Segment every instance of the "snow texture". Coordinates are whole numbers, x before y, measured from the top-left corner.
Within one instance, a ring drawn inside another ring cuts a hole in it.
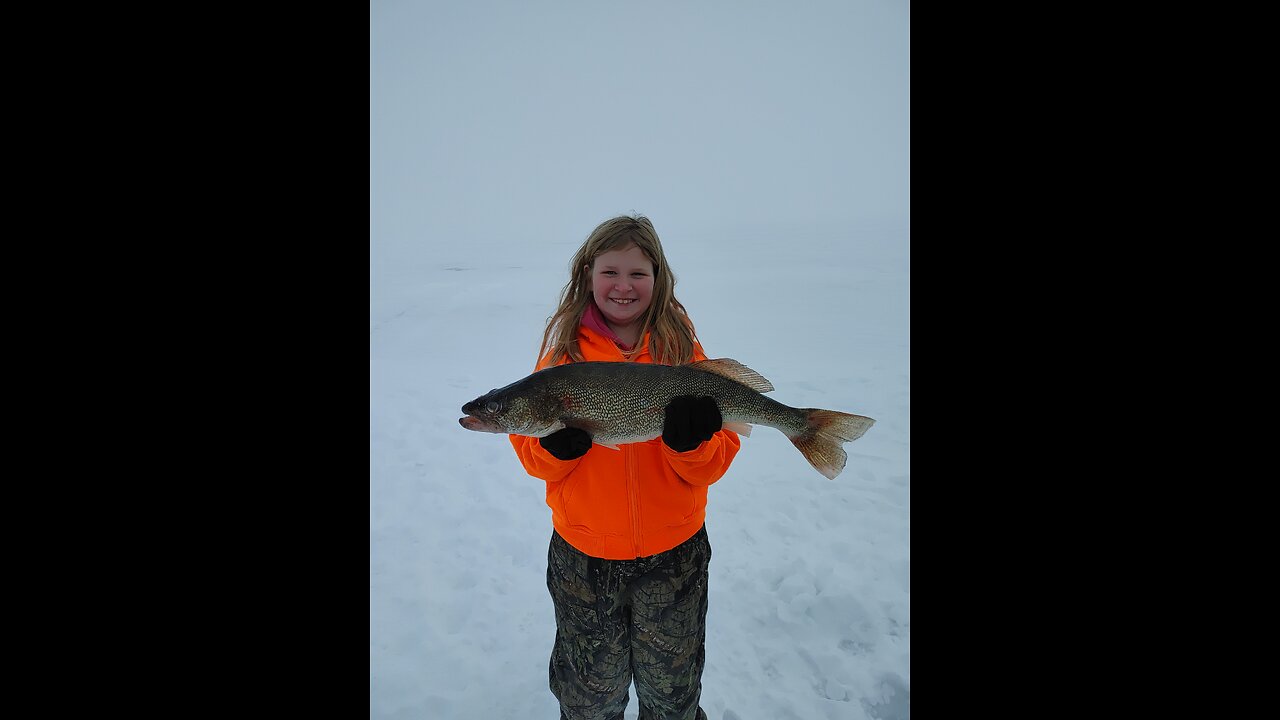
[[[702,706],[713,720],[906,719],[910,716],[909,85],[908,3],[889,0],[803,3],[677,2],[435,3],[371,2],[370,477],[370,719],[559,717],[546,677],[555,621],[544,578],[551,525],[542,482],[525,474],[505,436],[468,432],[458,425],[461,404],[529,373],[574,251],[596,224],[614,215],[640,213],[653,220],[678,281],[676,294],[688,309],[709,356],[734,358],[771,380],[780,402],[863,414],[878,420],[863,438],[847,445],[848,465],[834,482],[818,474],[780,432],[757,427],[724,478],[710,489],[707,526],[713,550]],[[634,690],[626,718],[638,717]]]

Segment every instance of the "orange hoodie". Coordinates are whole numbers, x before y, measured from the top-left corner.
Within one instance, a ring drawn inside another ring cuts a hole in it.
[[[721,478],[740,448],[740,439],[733,431],[722,430],[695,449],[681,454],[667,447],[660,437],[644,442],[620,445],[618,451],[593,444],[584,456],[563,462],[546,451],[535,437],[513,435],[509,437],[526,472],[547,482],[546,501],[551,510],[554,529],[571,545],[591,557],[620,560],[651,556],[675,547],[695,534],[704,524],[708,486]],[[586,361],[626,361],[621,351],[612,341],[588,327],[580,326],[578,334],[579,347]],[[635,362],[652,363],[646,334]],[[707,359],[700,345],[695,344],[694,361]],[[537,364],[539,371],[548,365],[550,353]]]

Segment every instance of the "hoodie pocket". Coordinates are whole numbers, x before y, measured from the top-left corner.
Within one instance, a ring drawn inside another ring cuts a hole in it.
[[[588,473],[572,473],[566,480],[559,498],[565,524],[579,532],[600,537],[626,535],[628,531],[629,516],[624,496],[616,496],[618,488],[625,484],[602,480]]]
[[[698,489],[686,482],[681,481],[674,483],[669,493],[672,501],[667,507],[665,523],[668,527],[677,527],[686,525],[694,519],[705,510],[705,496],[698,492]]]

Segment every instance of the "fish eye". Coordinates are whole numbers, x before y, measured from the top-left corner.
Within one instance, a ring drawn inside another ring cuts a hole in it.
[[[499,404],[495,401],[489,401],[485,407],[486,412],[491,413],[496,413],[499,409]]]

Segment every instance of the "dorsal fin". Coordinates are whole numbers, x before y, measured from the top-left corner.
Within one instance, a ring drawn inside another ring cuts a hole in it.
[[[716,374],[739,383],[753,390],[763,393],[773,391],[774,388],[770,382],[756,372],[736,361],[728,358],[718,358],[691,363],[688,367]]]

